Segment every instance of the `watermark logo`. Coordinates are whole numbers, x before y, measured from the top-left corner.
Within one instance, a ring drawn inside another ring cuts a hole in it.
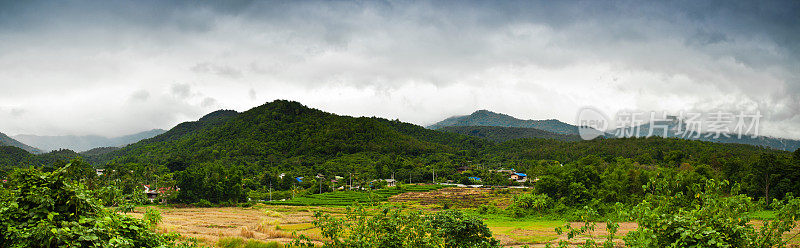
[[[584,107],[579,110],[577,118],[577,122],[580,128],[578,129],[580,137],[585,140],[590,140],[605,135],[604,130],[607,130],[610,124],[609,119],[603,112],[595,108],[591,107]]]
[[[740,139],[745,136],[758,137],[760,119],[763,115],[758,111],[753,113],[737,112],[727,112],[719,111],[706,113],[698,112],[687,112],[681,111],[676,114],[667,114],[667,112],[643,111],[618,111],[612,120],[601,111],[592,107],[584,107],[579,110],[577,117],[577,122],[579,126],[579,134],[582,139],[589,140],[602,136],[622,138],[635,137],[648,137],[655,136],[691,139],[714,140],[724,138],[733,138]]]

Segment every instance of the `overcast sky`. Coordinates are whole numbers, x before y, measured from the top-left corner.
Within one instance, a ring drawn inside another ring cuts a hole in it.
[[[762,111],[761,134],[800,139],[800,4],[796,1],[709,2],[695,1],[582,1],[458,2],[376,1],[288,2],[214,1],[0,1],[0,132],[11,134],[116,136],[157,128],[168,129],[181,122],[191,120],[218,109],[246,110],[275,99],[288,99],[340,115],[377,116],[424,125],[484,108],[526,119],[557,119],[574,124],[578,109],[590,105],[611,114],[622,109],[669,111]]]

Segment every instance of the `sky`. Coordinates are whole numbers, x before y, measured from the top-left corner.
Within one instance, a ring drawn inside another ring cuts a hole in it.
[[[385,117],[425,126],[450,116],[468,114],[483,108],[525,119],[558,119],[574,125],[579,108],[592,107],[611,115],[621,110],[678,112],[759,111],[761,135],[800,139],[800,1],[313,1],[0,1],[0,132],[10,134],[118,136],[156,128],[168,129],[181,122],[194,120],[217,109],[246,110],[276,99],[296,100],[308,106],[341,115]]]

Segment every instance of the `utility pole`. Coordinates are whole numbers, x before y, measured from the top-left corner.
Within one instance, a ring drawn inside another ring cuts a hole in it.
[[[437,184],[435,182],[436,175],[435,172],[435,168],[433,171],[432,169],[433,175],[433,179],[432,180],[433,184]]]

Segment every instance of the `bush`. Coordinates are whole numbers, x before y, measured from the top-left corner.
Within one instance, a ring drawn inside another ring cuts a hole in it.
[[[214,205],[209,201],[204,199],[200,199],[199,201],[192,205],[203,208],[206,207],[211,207]]]
[[[631,232],[625,237],[626,245],[636,247],[785,247],[786,243],[781,236],[796,225],[794,221],[800,211],[800,200],[794,198],[790,195],[786,197],[786,201],[775,201],[771,207],[777,210],[778,220],[764,223],[759,233],[750,222],[748,212],[755,208],[751,198],[738,193],[738,186],[734,185],[727,194],[729,183],[725,181],[719,182],[710,180],[704,184],[692,185],[692,192],[697,192],[693,195],[685,195],[681,192],[676,192],[675,187],[665,180],[653,181],[646,186],[650,190],[644,201],[634,208],[634,217],[640,228]]]
[[[161,214],[157,209],[153,208],[148,208],[143,216],[143,220],[150,226],[151,230],[155,230],[156,226],[161,222],[162,218]]]
[[[460,211],[449,210],[442,211],[427,217],[431,227],[437,231],[438,235],[444,238],[445,247],[459,248],[476,247],[498,247],[499,242],[492,238],[492,234],[488,227],[480,220],[475,218],[467,217]]]
[[[175,242],[176,236],[161,235],[151,231],[144,221],[111,212],[102,207],[82,185],[72,183],[65,174],[70,165],[66,166],[50,173],[45,173],[31,169],[15,171],[9,179],[14,189],[0,200],[0,247],[166,247],[179,246]]]
[[[500,212],[498,208],[496,206],[489,204],[487,205],[482,205],[477,208],[477,212],[480,214],[495,214]]]
[[[485,248],[500,247],[497,240],[493,239],[491,233],[484,223],[478,219],[467,217],[458,211],[450,210],[427,216],[420,212],[414,212],[404,213],[398,210],[385,209],[375,214],[371,214],[360,207],[355,210],[348,208],[345,217],[333,217],[329,214],[315,213],[314,227],[320,228],[322,236],[328,241],[324,241],[324,247],[346,248],[353,247],[385,247],[410,248],[414,247],[431,248],[481,247]],[[305,247],[314,246],[307,237],[302,236],[293,242],[294,245]]]
[[[541,213],[545,211],[552,203],[551,199],[548,195],[544,194],[532,194],[525,194],[515,195],[513,198],[512,203],[507,209],[512,216],[517,217],[521,217],[526,216],[530,214],[537,213]]]

